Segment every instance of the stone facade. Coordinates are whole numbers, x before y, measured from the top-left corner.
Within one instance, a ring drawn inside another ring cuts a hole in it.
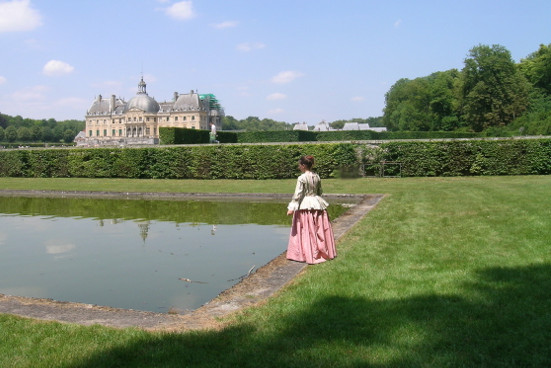
[[[171,127],[210,130],[210,124],[214,123],[217,128],[221,128],[221,119],[225,114],[213,94],[199,94],[193,91],[187,94],[180,94],[175,92],[172,101],[159,103],[147,94],[146,85],[142,78],[138,85],[138,93],[127,102],[113,95],[107,100],[100,95],[94,101],[86,114],[86,120],[85,137],[76,143],[81,146],[124,145],[131,144],[159,144],[159,127]]]

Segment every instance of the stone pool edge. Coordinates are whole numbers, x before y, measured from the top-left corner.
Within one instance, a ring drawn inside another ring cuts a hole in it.
[[[29,298],[0,294],[0,313],[9,314],[42,320],[91,325],[97,324],[118,328],[135,327],[150,330],[178,330],[212,328],[217,326],[216,319],[241,309],[258,303],[273,295],[287,284],[308,266],[305,264],[287,260],[284,252],[270,262],[202,306],[192,311],[181,311],[171,314],[122,309],[80,303],[64,302],[47,299]],[[152,199],[221,199],[239,199],[271,200],[288,199],[289,194],[211,193],[143,193],[42,191],[0,190],[0,196],[86,197],[105,198]],[[352,195],[348,194],[324,194],[327,199],[343,198],[358,202],[333,222],[333,229],[337,243],[345,233],[378,204],[384,195],[376,194]]]

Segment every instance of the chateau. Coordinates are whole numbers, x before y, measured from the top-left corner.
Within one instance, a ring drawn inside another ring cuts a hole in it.
[[[85,120],[86,128],[77,141],[77,145],[84,146],[118,145],[137,144],[159,144],[159,127],[172,127],[209,130],[212,122],[219,130],[224,111],[213,94],[199,94],[193,91],[187,94],[181,94],[175,92],[172,101],[159,103],[147,94],[146,85],[142,77],[138,85],[138,93],[127,102],[113,94],[110,99],[103,99],[101,95],[96,98],[87,112]]]

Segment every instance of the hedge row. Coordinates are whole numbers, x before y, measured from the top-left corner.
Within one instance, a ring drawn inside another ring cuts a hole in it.
[[[246,132],[231,132],[227,131],[219,132],[217,138],[220,143],[256,143],[279,142],[309,142],[371,140],[412,139],[430,139],[453,138],[472,138],[477,137],[477,133],[467,132],[437,132],[420,131],[410,132],[406,131],[394,132],[379,132],[367,130],[347,131],[332,131],[320,132],[296,130],[290,131],[268,131]],[[169,145],[176,144],[200,144],[209,142],[209,132],[205,130],[198,130],[182,128],[160,128],[159,131],[161,144]]]
[[[386,165],[387,169],[391,170],[390,174],[397,174],[395,170],[401,170],[401,176],[459,176],[482,175],[486,176],[501,175],[546,175],[551,174],[551,139],[508,139],[504,140],[478,140],[435,142],[391,142],[382,144],[376,158],[371,160],[363,160],[368,170],[381,173],[382,166],[379,162],[387,162],[396,163],[396,165]]]
[[[312,153],[316,158],[316,169],[323,178],[338,175],[340,170],[351,165],[357,167],[358,163],[355,146],[351,144],[338,144],[310,145],[301,145],[246,145],[242,146],[220,145],[172,147],[63,149],[31,150],[10,150],[0,151],[0,176],[19,177],[86,177],[139,178],[248,179],[272,179],[297,177],[297,163],[300,156]]]
[[[503,140],[475,140],[416,142],[387,142],[378,146],[355,143],[295,144],[267,145],[216,145],[136,148],[119,148],[0,150],[0,176],[19,177],[99,177],[132,178],[256,179],[296,178],[298,157],[309,153],[315,156],[317,171],[323,178],[365,175],[384,176],[442,176],[551,174],[551,139],[507,139]]]

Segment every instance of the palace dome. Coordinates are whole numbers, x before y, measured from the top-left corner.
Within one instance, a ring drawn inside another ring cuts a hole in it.
[[[154,99],[147,95],[146,90],[146,85],[142,78],[138,86],[139,87],[136,96],[130,99],[126,105],[125,112],[130,110],[135,109],[143,111],[147,113],[156,113],[160,110],[160,106]]]
[[[159,104],[152,98],[145,94],[140,94],[135,96],[129,100],[126,106],[125,112],[133,109],[137,109],[143,111],[147,113],[157,113],[160,108]]]

